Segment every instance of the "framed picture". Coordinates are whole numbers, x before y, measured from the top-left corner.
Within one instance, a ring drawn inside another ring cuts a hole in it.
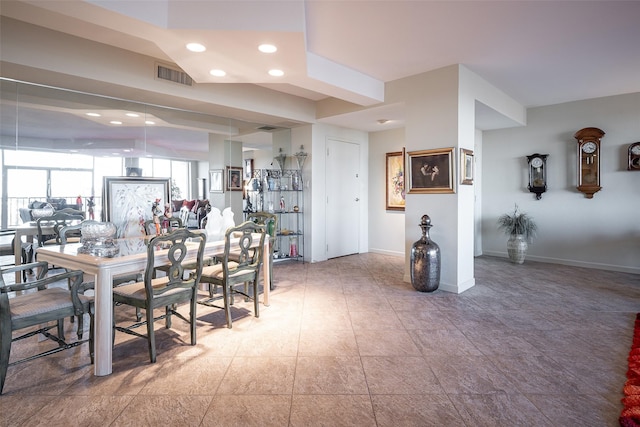
[[[156,201],[161,209],[170,202],[170,178],[113,177],[104,177],[103,188],[103,220],[116,224],[118,238],[125,237],[145,236],[144,222],[153,218],[152,207]]]
[[[209,171],[210,177],[210,187],[209,192],[220,193],[224,192],[223,181],[223,169],[214,169]]]
[[[455,193],[454,166],[454,147],[437,149],[408,152],[409,160],[409,193]]]
[[[402,151],[386,153],[386,210],[405,210],[405,184],[404,161],[405,155],[404,150]]]
[[[244,162],[244,180],[249,180],[252,178],[253,168],[253,159],[245,159]]]
[[[460,149],[461,155],[461,185],[473,185],[474,175],[474,154],[472,150],[462,148]]]
[[[227,166],[227,190],[232,191],[241,191],[243,186],[242,173],[243,175],[243,168],[239,167]]]

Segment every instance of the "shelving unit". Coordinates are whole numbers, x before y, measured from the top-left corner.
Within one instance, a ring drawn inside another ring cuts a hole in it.
[[[245,216],[250,212],[257,212],[262,211],[277,214],[278,222],[274,247],[274,261],[291,260],[304,261],[304,194],[301,170],[287,169],[282,170],[274,169],[257,169],[252,172],[252,178],[247,185],[246,191],[247,201],[244,212]]]

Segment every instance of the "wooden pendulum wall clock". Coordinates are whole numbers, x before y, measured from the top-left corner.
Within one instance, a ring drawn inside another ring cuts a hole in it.
[[[577,162],[578,182],[577,189],[585,194],[587,198],[591,199],[595,193],[601,190],[600,181],[601,139],[606,133],[598,128],[590,127],[578,131],[573,135],[577,140]]]

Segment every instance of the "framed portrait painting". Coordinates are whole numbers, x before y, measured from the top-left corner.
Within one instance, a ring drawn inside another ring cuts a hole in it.
[[[210,179],[210,185],[209,192],[220,193],[224,192],[223,181],[223,169],[213,169],[209,171]]]
[[[455,193],[454,156],[454,147],[437,149],[408,152],[409,162],[409,193],[427,194],[432,193],[436,194]]]
[[[243,167],[237,167],[227,166],[227,190],[232,191],[241,191],[243,187],[243,178],[242,180],[243,172]]]
[[[462,185],[473,185],[474,177],[474,154],[472,150],[462,148],[460,149],[461,157],[461,177],[460,177]]]
[[[171,201],[170,196],[170,178],[113,177],[104,177],[103,188],[103,220],[114,223],[117,229],[117,238],[145,236],[144,222],[153,218],[152,208],[155,202],[162,208]]]
[[[404,161],[405,155],[404,150],[402,151],[386,153],[386,210],[405,210],[405,172]]]

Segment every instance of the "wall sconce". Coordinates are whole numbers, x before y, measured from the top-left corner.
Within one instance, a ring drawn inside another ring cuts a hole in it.
[[[303,145],[300,146],[300,151],[296,153],[294,155],[297,161],[299,169],[302,170],[303,168],[304,163],[308,155],[306,152],[303,152]]]
[[[542,195],[547,189],[546,160],[549,154],[541,154],[535,153],[527,157],[529,176],[529,182],[528,187],[529,191],[536,194],[536,199],[540,200]]]
[[[284,173],[286,157],[287,157],[285,153],[281,152],[283,151],[281,147],[279,150],[279,155],[274,157],[275,160],[278,161],[280,168],[282,173]]]

